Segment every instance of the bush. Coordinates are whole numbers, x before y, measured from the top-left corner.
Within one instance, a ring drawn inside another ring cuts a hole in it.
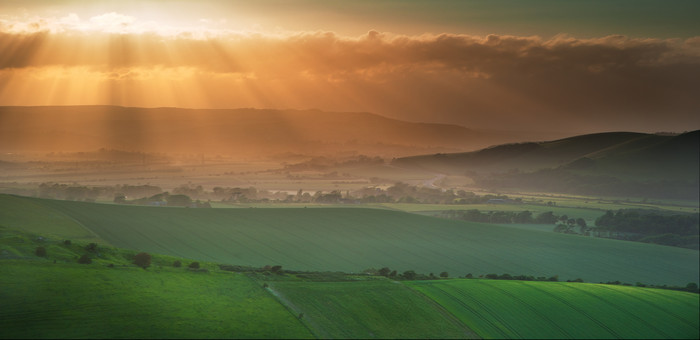
[[[182,265],[181,261],[177,260],[173,262],[173,267],[180,268]]]
[[[91,243],[86,246],[86,250],[89,252],[93,252],[93,253],[97,251],[97,244],[95,243]]]
[[[442,272],[438,275],[442,278],[448,278],[449,276],[448,272]]]
[[[271,272],[276,274],[280,274],[281,270],[282,270],[282,266],[280,265],[275,265],[270,268]]]
[[[138,266],[144,269],[145,269],[150,266],[151,262],[151,255],[147,253],[143,252],[142,252],[135,255],[133,263]]]
[[[200,267],[200,266],[199,262],[194,262],[190,263],[188,267],[192,269],[199,269]]]
[[[85,254],[80,257],[77,262],[81,264],[90,264],[92,262],[91,258],[87,255]]]
[[[36,255],[40,257],[46,257],[47,255],[47,251],[45,247],[41,246],[37,247],[36,246],[35,253]]]
[[[402,276],[403,276],[404,279],[409,280],[414,280],[416,277],[416,272],[412,270],[407,270],[409,271],[405,271]]]

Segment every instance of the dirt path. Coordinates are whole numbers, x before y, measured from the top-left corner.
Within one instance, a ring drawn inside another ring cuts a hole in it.
[[[316,324],[301,309],[295,305],[290,301],[280,292],[276,290],[273,287],[269,286],[264,288],[272,295],[286,308],[296,317],[299,318],[301,323],[304,324],[315,337],[321,339],[328,339],[332,337],[328,334],[327,334]],[[299,317],[300,315],[304,315],[300,318]]]

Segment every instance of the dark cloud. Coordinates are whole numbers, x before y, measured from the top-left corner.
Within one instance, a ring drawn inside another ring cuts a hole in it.
[[[70,32],[54,34],[40,32],[29,34],[0,33],[0,69],[52,66],[88,66],[110,74],[115,69],[159,67],[164,68],[192,67],[210,75],[238,73],[253,75],[261,88],[269,81],[279,81],[291,88],[303,83],[291,93],[311,106],[337,110],[361,108],[406,119],[447,122],[476,126],[526,127],[597,129],[601,127],[639,129],[686,127],[699,129],[700,87],[700,37],[685,39],[632,39],[617,35],[585,40],[562,36],[551,38],[489,35],[485,37],[449,34],[416,36],[390,36],[373,30],[361,37],[355,38],[342,37],[330,32],[308,32],[279,36],[226,34],[197,39],[185,33],[171,38],[153,34],[119,34]],[[354,94],[354,99],[343,98],[348,93]],[[237,106],[224,100],[220,105]]]

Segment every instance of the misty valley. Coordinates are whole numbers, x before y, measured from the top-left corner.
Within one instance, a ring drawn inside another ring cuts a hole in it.
[[[0,0],[0,339],[700,339],[700,71],[700,1],[357,0],[353,1],[203,0]]]

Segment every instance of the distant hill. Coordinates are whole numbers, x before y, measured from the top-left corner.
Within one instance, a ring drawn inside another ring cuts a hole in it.
[[[388,156],[399,156],[431,152],[474,150],[492,145],[531,139],[542,139],[553,135],[476,130],[454,125],[405,122],[369,113],[327,112],[316,110],[270,110],[248,109],[212,110],[169,108],[136,108],[112,106],[48,106],[44,107],[0,107],[0,151],[9,152],[91,151],[102,148],[149,152],[242,155],[251,156],[297,153],[317,155],[362,154]]]
[[[473,152],[416,156],[396,159],[391,165],[407,168],[420,169],[449,174],[473,176],[481,186],[493,188],[515,188],[542,191],[552,191],[588,194],[637,195],[653,197],[686,198],[697,198],[700,157],[700,130],[674,136],[624,132],[599,133],[572,137],[548,142],[508,144],[488,148]]]

